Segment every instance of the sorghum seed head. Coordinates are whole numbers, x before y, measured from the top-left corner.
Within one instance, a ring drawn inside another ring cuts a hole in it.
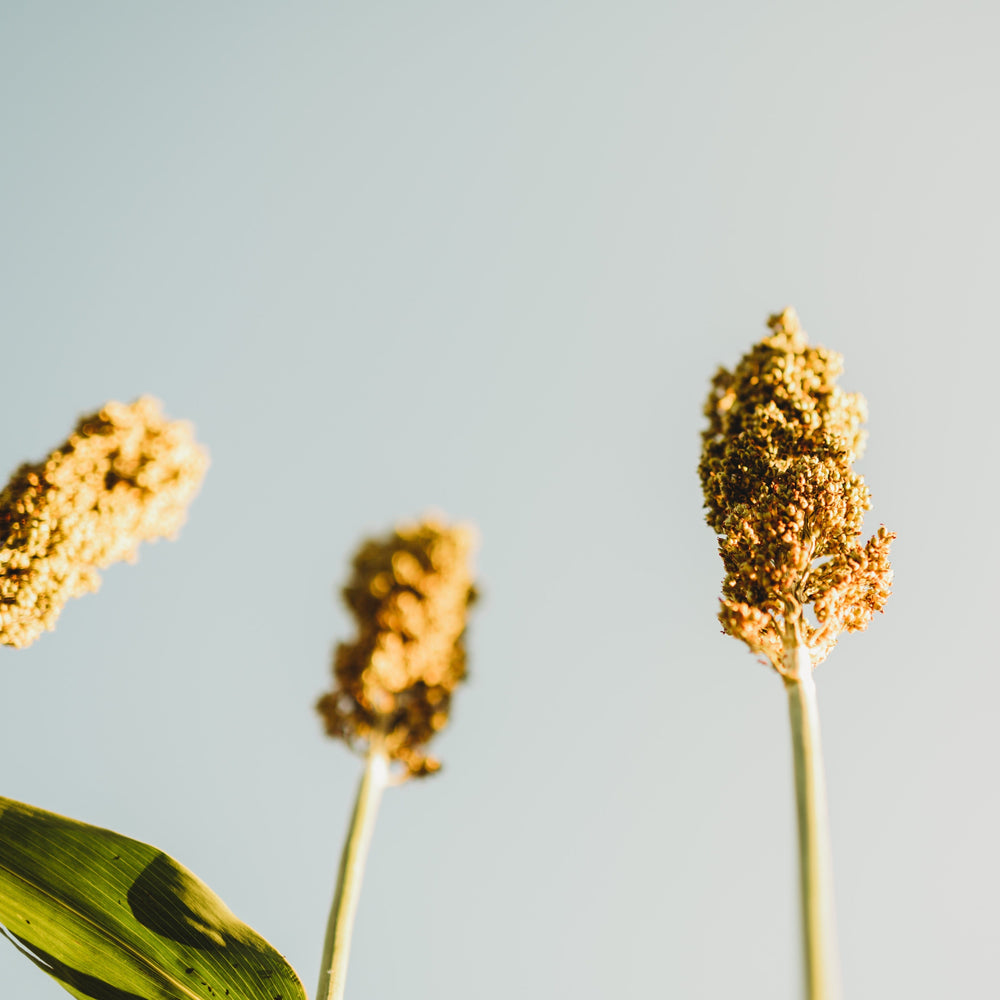
[[[726,632],[737,637],[781,671],[783,650],[789,642],[805,643],[814,666],[827,655],[841,632],[864,629],[889,596],[892,574],[887,552],[894,535],[881,527],[867,543],[861,540],[863,516],[871,504],[867,487],[852,466],[864,446],[865,401],[858,395],[845,393],[835,384],[842,367],[840,355],[809,346],[793,309],[769,317],[770,333],[730,371],[719,369],[705,407],[708,421],[699,468],[709,523],[716,532],[725,570],[720,620]],[[804,613],[811,604],[814,622]]]
[[[411,775],[424,775],[439,769],[439,762],[425,754],[426,743],[447,723],[452,693],[466,675],[465,631],[467,610],[475,597],[469,566],[474,534],[464,527],[449,528],[433,519],[399,527],[386,538],[365,540],[354,557],[352,578],[341,593],[356,620],[357,636],[352,642],[338,644],[333,661],[335,687],[316,704],[329,736],[342,738],[352,746],[367,745],[375,739],[390,757],[403,763]]]
[[[130,405],[110,401],[99,411],[81,418],[71,436],[41,463],[21,465],[0,495],[0,643],[21,647],[29,645],[46,629],[52,629],[67,599],[98,589],[98,570],[118,560],[134,561],[139,543],[162,536],[173,537],[185,519],[186,507],[198,489],[207,466],[207,455],[194,439],[190,424],[164,420],[157,401],[145,396]]]

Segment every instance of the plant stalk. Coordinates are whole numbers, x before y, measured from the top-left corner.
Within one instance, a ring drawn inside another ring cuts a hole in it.
[[[808,650],[801,643],[793,642],[786,647],[784,678],[789,700],[797,811],[804,975],[806,1000],[837,1000],[840,995],[827,798],[822,760],[816,692]]]
[[[317,1000],[343,1000],[352,933],[366,861],[381,798],[389,778],[389,760],[381,748],[373,745],[369,751],[364,772],[361,779],[340,862],[336,886],[325,937]]]

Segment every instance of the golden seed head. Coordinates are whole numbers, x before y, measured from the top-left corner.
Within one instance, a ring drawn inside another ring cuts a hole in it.
[[[704,411],[708,421],[699,468],[709,523],[717,533],[725,572],[720,620],[724,628],[782,671],[782,650],[793,640],[807,645],[813,666],[826,657],[841,632],[865,629],[876,611],[882,611],[893,579],[887,551],[894,536],[882,527],[867,543],[861,540],[863,516],[871,504],[867,487],[852,466],[864,446],[865,401],[858,395],[844,393],[835,383],[843,367],[840,355],[809,346],[793,309],[769,317],[770,335],[757,344],[732,371],[718,370]]]
[[[185,519],[186,507],[199,487],[208,463],[206,452],[195,442],[190,424],[164,420],[158,401],[145,396],[130,405],[110,401],[99,412],[82,417],[70,437],[41,463],[21,465],[0,495],[0,643],[21,647],[29,645],[46,629],[52,629],[67,599],[98,589],[100,580],[97,570],[119,560],[135,561],[138,543],[162,536],[173,537]]]
[[[468,564],[474,542],[473,532],[463,526],[449,528],[431,519],[412,525],[401,526],[386,538],[365,540],[354,557],[352,579],[341,592],[357,622],[357,636],[353,642],[337,645],[333,667],[336,686],[316,703],[329,736],[341,738],[354,747],[377,740],[388,755],[404,764],[411,775],[426,775],[441,766],[424,752],[427,742],[447,723],[452,693],[466,674],[465,633],[467,610],[476,597]]]

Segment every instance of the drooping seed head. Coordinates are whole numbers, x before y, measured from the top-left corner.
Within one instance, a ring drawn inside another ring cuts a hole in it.
[[[361,748],[377,740],[386,753],[406,766],[411,775],[423,775],[439,769],[439,762],[426,755],[426,744],[447,723],[453,691],[466,675],[465,633],[467,609],[476,597],[468,565],[474,539],[469,528],[447,527],[434,520],[399,527],[386,538],[365,540],[353,559],[353,574],[342,594],[356,620],[357,638],[337,646],[334,661],[335,687],[316,704],[328,734]]]
[[[189,423],[163,419],[158,401],[145,396],[129,405],[109,401],[99,412],[82,417],[70,437],[42,462],[20,466],[0,495],[0,643],[18,647],[28,646],[46,629],[52,629],[67,599],[98,589],[100,579],[97,570],[119,560],[134,561],[140,541],[174,536],[185,519],[187,506],[199,487],[208,463],[206,452],[196,443]]]

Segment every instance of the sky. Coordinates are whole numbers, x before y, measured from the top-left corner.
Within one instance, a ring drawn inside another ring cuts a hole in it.
[[[26,650],[0,649],[4,795],[155,843],[195,872],[292,962],[313,994],[337,859],[361,763],[323,735],[312,703],[328,687],[332,647],[352,629],[337,596],[358,542],[433,509],[478,528],[476,577],[483,595],[468,628],[470,674],[438,743],[442,773],[386,792],[353,938],[347,998],[665,997],[788,1000],[800,996],[792,771],[783,685],[715,621],[722,571],[695,474],[708,379],[763,336],[767,315],[794,304],[811,340],[845,355],[844,387],[868,398],[870,443],[859,467],[874,497],[866,528],[896,531],[894,596],[867,632],[845,638],[816,673],[827,765],[844,993],[851,998],[979,996],[995,981],[1000,677],[995,654],[997,277],[1000,272],[1000,138],[995,127],[1000,9],[991,2],[533,2],[25,3],[0,5],[1,468],[41,458],[103,401],[155,394],[171,417],[191,420],[213,463],[178,540],[144,547],[137,564],[108,569],[100,593],[70,603],[54,631]],[[56,1000],[65,993],[10,948],[0,954],[3,993],[26,1000]]]

